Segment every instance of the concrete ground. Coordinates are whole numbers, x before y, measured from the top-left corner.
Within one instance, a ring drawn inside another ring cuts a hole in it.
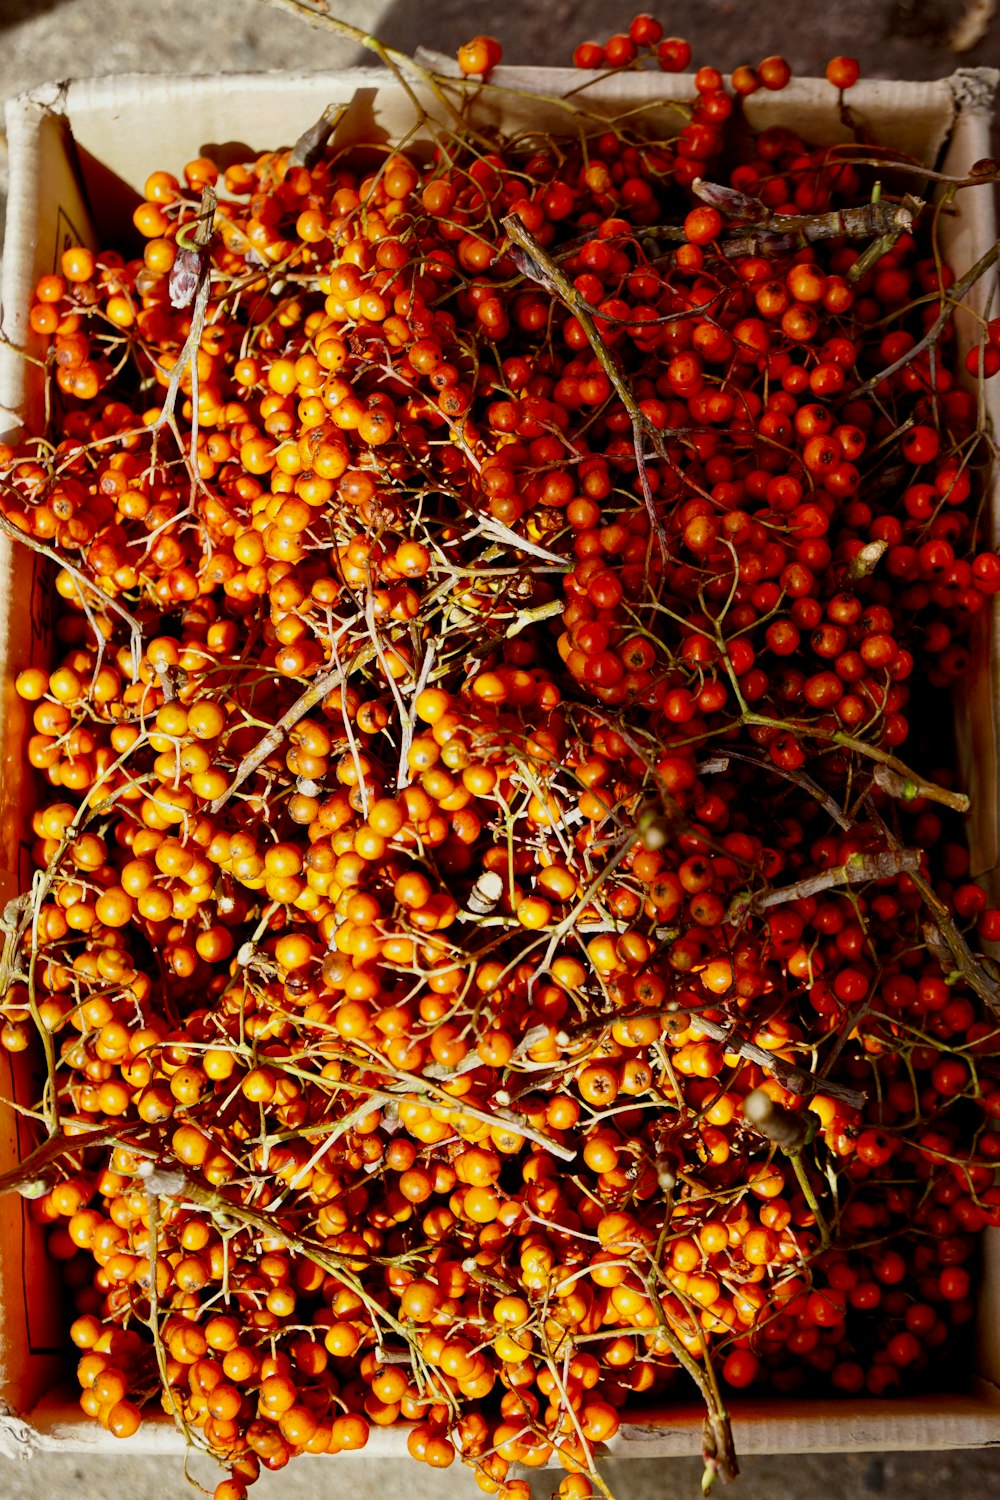
[[[309,30],[262,0],[0,0],[0,100],[49,79],[123,72],[168,71],[202,73],[341,66],[365,60],[351,45]],[[825,5],[809,0],[699,0],[697,5],[676,6],[644,0],[667,25],[692,41],[695,63],[710,62],[725,69],[780,51],[798,73],[821,72],[827,58],[839,52],[857,56],[867,75],[922,78],[946,75],[957,66],[1000,65],[1000,19],[993,18],[997,0],[841,0]],[[478,31],[499,35],[510,62],[565,64],[575,42],[624,29],[637,6],[627,0],[505,0],[501,6],[479,0],[330,0],[330,9],[407,50],[419,44],[447,52]],[[733,1500],[862,1500],[881,1494],[913,1500],[940,1500],[947,1492],[987,1497],[1000,1493],[1000,1458],[995,1451],[748,1458]],[[42,1455],[27,1463],[0,1459],[0,1500],[171,1500],[190,1492],[180,1459],[129,1457],[126,1443],[120,1456]],[[253,1493],[261,1500],[310,1500],[349,1492],[352,1500],[372,1500],[404,1490],[409,1500],[464,1500],[480,1494],[469,1475],[457,1467],[444,1473],[363,1456],[338,1460],[301,1460],[279,1475],[265,1476]],[[608,1464],[607,1477],[618,1500],[654,1500],[699,1494],[700,1462],[656,1459]],[[962,24],[976,43],[957,53],[948,42]],[[537,1500],[553,1490],[557,1474],[534,1475]]]
[[[1000,1458],[993,1450],[955,1454],[820,1455],[749,1458],[743,1461],[741,1476],[733,1486],[714,1490],[717,1500],[886,1500],[942,1500],[948,1493],[990,1500],[1000,1492]],[[367,1459],[363,1456],[298,1459],[278,1474],[264,1474],[251,1492],[251,1500],[376,1500],[404,1494],[407,1500],[475,1500],[482,1495],[470,1473],[457,1464],[446,1471],[432,1471],[408,1460]],[[26,1463],[0,1460],[0,1494],[4,1500],[181,1500],[199,1493],[184,1480],[181,1460],[129,1458],[125,1452],[119,1459],[45,1455]],[[616,1500],[700,1500],[701,1461],[695,1459],[651,1459],[607,1464],[603,1471]],[[533,1500],[547,1500],[559,1482],[558,1470],[532,1475]],[[206,1472],[195,1467],[192,1472],[206,1484]]]

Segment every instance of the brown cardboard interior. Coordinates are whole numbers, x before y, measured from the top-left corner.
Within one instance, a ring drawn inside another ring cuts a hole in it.
[[[70,242],[93,239],[92,218],[105,236],[121,224],[150,170],[174,169],[210,148],[227,159],[293,142],[331,102],[350,106],[338,128],[338,144],[374,137],[402,141],[414,127],[413,103],[400,83],[377,71],[359,69],[327,74],[98,79],[48,87],[14,102],[8,113],[11,179],[2,297],[5,346],[0,346],[0,431],[38,422],[42,409],[41,372],[15,351],[34,344],[26,325],[31,286]],[[1000,1396],[987,1381],[1000,1381],[1000,1231],[989,1232],[980,1302],[980,1379],[966,1395],[891,1401],[734,1403],[736,1443],[743,1452],[824,1451],[970,1446],[1000,1440]],[[22,1199],[0,1198],[0,1450],[116,1448],[114,1439],[83,1417],[67,1385],[67,1363],[52,1347],[59,1286],[58,1268],[46,1260]],[[852,90],[851,115],[881,141],[932,165],[950,138],[944,170],[958,172],[989,152],[989,120],[994,80],[973,73],[919,85],[865,81]],[[17,893],[25,875],[23,840],[30,794],[21,756],[24,716],[10,683],[44,641],[46,591],[29,555],[0,539],[0,742],[4,746],[0,802],[0,902]],[[588,86],[568,109],[557,96],[581,83],[577,72],[500,68],[476,102],[476,120],[510,129],[559,131],[656,101],[664,128],[678,118],[663,91],[683,101],[692,93],[691,79],[635,73]],[[997,865],[995,675],[1000,649],[988,650],[985,630],[966,720],[967,763],[980,810],[973,831],[977,870]],[[851,138],[826,81],[802,79],[779,95],[757,94],[746,109],[754,125],[790,124],[817,143]],[[701,1415],[693,1406],[626,1424],[612,1446],[618,1452],[650,1455],[698,1452]],[[995,239],[992,200],[980,192],[960,197],[961,212],[948,226],[948,254],[961,272]],[[178,1451],[183,1440],[166,1421],[145,1421],[131,1451]],[[14,1165],[21,1151],[14,1111],[0,1105],[0,1172]],[[399,1430],[375,1429],[368,1454],[402,1454],[406,1440]],[[31,1096],[31,1080],[9,1078],[10,1058],[0,1056],[0,1098]],[[442,105],[418,87],[423,106],[442,118]],[[996,431],[1000,396],[986,387]],[[971,343],[977,332],[970,319],[962,335]],[[554,97],[541,105],[534,90]]]

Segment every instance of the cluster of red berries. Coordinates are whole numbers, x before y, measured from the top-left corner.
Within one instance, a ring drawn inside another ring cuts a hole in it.
[[[664,37],[664,27],[649,14],[643,13],[633,18],[627,33],[615,33],[603,43],[589,41],[579,44],[573,54],[574,66],[587,70],[624,68],[652,56],[663,71],[682,72],[689,66],[692,56],[690,45],[680,37]]]
[[[30,322],[49,348],[56,430],[1,450],[0,513],[28,544],[59,558],[54,660],[17,678],[44,793],[33,821],[38,875],[15,935],[18,969],[4,998],[2,1044],[18,1052],[40,1030],[50,1068],[44,1108],[68,1146],[34,1202],[80,1312],[73,1325],[84,1409],[122,1437],[140,1423],[140,1405],[162,1381],[162,1403],[232,1474],[217,1500],[239,1500],[261,1466],[363,1446],[371,1425],[410,1423],[410,1451],[435,1466],[467,1461],[485,1492],[525,1500],[511,1464],[565,1463],[564,1500],[589,1495],[594,1451],[622,1416],[695,1381],[723,1423],[717,1380],[730,1387],[888,1394],[931,1380],[973,1316],[970,1269],[985,1224],[1000,1224],[1000,1034],[977,947],[1000,936],[948,809],[962,806],[952,773],[914,774],[895,755],[948,757],[923,719],[933,696],[968,671],[967,628],[1000,586],[1000,561],[979,536],[987,466],[976,393],[957,374],[950,323],[927,342],[950,282],[931,225],[897,233],[870,265],[846,235],[811,235],[817,221],[865,203],[865,169],[782,128],[751,134],[738,96],[788,80],[781,59],[697,76],[691,121],[672,140],[646,138],[641,112],[584,143],[476,137],[437,150],[429,162],[384,149],[368,167],[331,150],[307,165],[285,149],[221,170],[209,158],[153,174],[135,216],[142,254],[67,250],[58,274],[42,277]],[[641,15],[628,35],[577,49],[579,65],[625,67],[653,48],[662,67],[685,67],[688,49]],[[749,228],[686,192],[699,177],[757,205],[761,219],[798,217],[797,241]],[[471,43],[468,74],[486,74],[499,52]],[[973,374],[1000,360],[991,324]]]
[[[578,45],[573,54],[573,65],[584,70],[615,70],[639,66],[648,61],[654,62],[662,71],[680,73],[689,67],[692,55],[690,44],[680,37],[664,37],[663,25],[648,13],[640,13],[631,20],[628,32],[614,34],[604,42],[587,41]],[[742,65],[733,70],[729,82],[735,97],[745,97],[763,88],[774,91],[781,91],[791,79],[791,70],[787,61],[779,55],[770,55],[754,67]],[[841,92],[853,86],[861,75],[857,59],[838,55],[827,63],[826,78]],[[713,67],[701,67],[694,80],[699,91],[716,93],[722,90],[722,75]],[[467,67],[460,51],[459,60],[466,72],[484,72],[498,62],[500,54],[496,49],[488,63],[480,51],[476,60],[487,62],[484,68]],[[715,117],[726,118],[733,102],[714,101],[716,108],[726,112]],[[490,38],[477,38],[474,46],[492,42]]]

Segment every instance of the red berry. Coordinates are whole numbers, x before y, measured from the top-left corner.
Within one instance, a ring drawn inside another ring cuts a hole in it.
[[[742,65],[733,70],[731,77],[731,87],[736,95],[747,96],[759,90],[762,85],[762,81],[757,70],[747,65]]]
[[[730,1385],[736,1388],[744,1388],[752,1384],[760,1373],[760,1362],[750,1350],[737,1349],[728,1355],[723,1364],[722,1372],[724,1380]]]
[[[691,58],[691,48],[687,41],[681,38],[671,37],[663,40],[657,45],[657,61],[661,70],[671,72],[682,72],[689,66]]]
[[[898,1251],[891,1249],[883,1251],[873,1265],[872,1270],[878,1281],[886,1285],[895,1285],[902,1281],[906,1273],[906,1263],[903,1257]]]
[[[977,346],[970,350],[966,356],[965,365],[968,372],[975,377],[990,378],[1000,372],[1000,349],[991,343],[982,347]]]
[[[631,22],[629,28],[630,38],[640,47],[651,47],[656,45],[663,36],[663,27],[654,17],[647,13],[640,13],[635,16]]]
[[[457,58],[461,71],[468,75],[484,75],[500,62],[502,54],[501,44],[494,37],[482,35],[475,37],[458,48]]]
[[[707,245],[717,238],[723,227],[723,219],[718,210],[707,205],[694,208],[686,217],[684,223],[684,233],[689,242],[698,245]]]
[[[974,586],[980,593],[990,595],[1000,591],[1000,556],[991,552],[985,552],[980,554],[973,560],[972,569]]]
[[[701,93],[701,97],[696,108],[696,113],[699,119],[707,120],[714,124],[720,123],[731,116],[733,108],[733,101],[721,88],[714,90],[706,90]]]
[[[573,54],[573,65],[578,68],[589,70],[599,69],[604,66],[605,60],[604,48],[598,43],[590,41],[579,44]]]
[[[968,1296],[970,1285],[969,1273],[959,1266],[947,1266],[940,1272],[939,1281],[939,1288],[941,1296],[948,1301],[960,1301]]]
[[[716,68],[704,66],[697,70],[694,81],[696,89],[701,93],[714,92],[721,89],[723,81],[722,76]]]
[[[886,1351],[892,1364],[903,1367],[916,1363],[921,1357],[923,1350],[920,1341],[911,1331],[895,1334],[886,1347]]]
[[[842,91],[851,87],[857,82],[860,75],[860,64],[855,58],[844,56],[836,56],[829,61],[826,66],[825,75],[829,82]]]
[[[935,428],[919,424],[910,429],[904,438],[901,446],[903,455],[910,464],[925,464],[936,458],[940,449],[940,439]]]
[[[772,91],[779,91],[787,85],[791,77],[791,68],[785,59],[776,55],[772,55],[761,61],[756,70],[764,87]]]
[[[629,35],[623,34],[615,34],[608,39],[604,46],[605,59],[609,67],[614,68],[625,67],[635,60],[637,53],[637,48],[635,43]]]

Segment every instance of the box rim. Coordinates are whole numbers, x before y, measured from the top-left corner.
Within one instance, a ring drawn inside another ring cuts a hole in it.
[[[284,89],[301,79],[314,82],[323,79],[362,83],[392,80],[381,67],[363,66],[346,69],[277,70],[227,74],[119,74],[38,86],[9,100],[6,111],[11,144],[11,194],[7,220],[12,229],[27,225],[32,204],[37,204],[42,185],[36,181],[33,199],[22,147],[29,146],[44,116],[67,114],[75,98],[92,105],[105,97],[135,103],[135,90],[156,86],[165,96],[186,85],[202,85],[234,92],[241,87]],[[9,1437],[16,1450],[41,1446],[71,1452],[74,1440],[46,1436],[47,1429],[54,1434],[56,1427],[103,1435],[77,1410],[64,1421],[55,1421],[47,1396],[22,1419],[8,1413],[0,1414],[0,1449]],[[960,70],[944,79],[922,81],[868,80],[881,90],[905,88],[943,96],[947,89],[956,113],[990,112],[981,94],[970,102],[960,103],[953,82],[963,75],[989,76],[989,86],[995,88],[1000,75],[992,69]],[[988,1441],[1000,1442],[1000,1392],[980,1379],[981,1397],[927,1397],[928,1408],[936,1401],[957,1402],[995,1425],[996,1437]],[[912,1399],[904,1402],[837,1403],[827,1422],[837,1431],[848,1428],[857,1409],[870,1404],[873,1416],[885,1423],[897,1409],[911,1405]],[[2,312],[5,329],[23,304],[10,301],[16,287],[31,287],[26,273],[14,284],[15,256],[3,256]],[[770,1421],[776,1425],[789,1422],[801,1428],[815,1419],[818,1402],[771,1401],[777,1413]],[[634,1446],[637,1457],[645,1439],[630,1438],[608,1445],[613,1456],[621,1456],[620,1448]],[[926,1434],[927,1425],[954,1420],[947,1412],[928,1410],[927,1417],[919,1416]],[[838,1446],[789,1449],[787,1434],[780,1434],[780,1451],[851,1451]],[[7,348],[0,349],[0,395],[4,392],[3,367],[14,357]],[[551,69],[503,69],[529,78]],[[667,75],[680,88],[691,83],[689,75]],[[127,1450],[133,1454],[145,1451],[141,1439],[131,1441]],[[743,1435],[743,1452],[770,1451],[758,1448]],[[690,1433],[700,1432],[701,1413],[690,1419]],[[385,1430],[403,1443],[406,1427]],[[689,1422],[678,1415],[677,1431],[689,1432]],[[84,1442],[79,1451],[90,1451],[104,1444]],[[644,1425],[640,1418],[626,1425],[640,1430]],[[673,1430],[667,1422],[652,1430],[661,1432]],[[172,1440],[182,1441],[173,1428],[167,1428]],[[174,1451],[157,1443],[152,1452]],[[738,1403],[734,1403],[738,1434],[740,1421]],[[801,79],[795,82],[814,84],[821,80]],[[377,1457],[374,1445],[363,1451]],[[122,1451],[114,1440],[108,1440],[116,1452]],[[392,1454],[402,1449],[393,1443]],[[649,1439],[648,1453],[656,1442]],[[561,70],[573,78],[573,70]],[[693,1452],[698,1444],[692,1436]],[[956,1446],[945,1441],[940,1446]]]

